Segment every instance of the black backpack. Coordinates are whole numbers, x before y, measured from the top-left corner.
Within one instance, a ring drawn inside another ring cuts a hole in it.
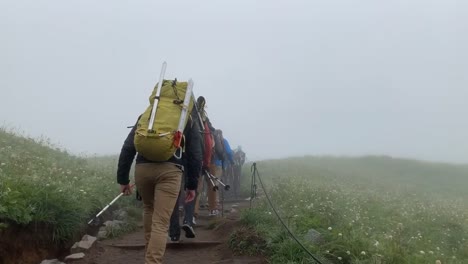
[[[226,160],[225,159],[225,153],[224,141],[222,136],[219,130],[215,130],[213,134],[215,142],[215,151],[216,157],[222,161]]]

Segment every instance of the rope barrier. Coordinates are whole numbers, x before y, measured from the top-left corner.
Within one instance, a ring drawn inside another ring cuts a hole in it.
[[[252,179],[251,192],[250,207],[252,206],[252,201],[256,196],[256,178],[258,177],[261,186],[270,206],[282,225],[287,231],[289,234],[301,247],[315,262],[319,264],[324,264],[320,260],[309,251],[297,238],[288,227],[284,222],[282,218],[281,218],[273,205],[273,204],[267,192],[260,176],[260,174],[255,163],[254,162],[251,168],[252,174]]]

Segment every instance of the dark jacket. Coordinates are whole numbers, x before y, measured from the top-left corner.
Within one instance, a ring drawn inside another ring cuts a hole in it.
[[[174,157],[170,158],[167,162],[171,162],[183,166],[186,171],[186,183],[185,187],[190,190],[194,190],[197,189],[198,178],[201,172],[203,148],[202,139],[198,122],[193,122],[194,118],[194,112],[193,110],[190,118],[184,131],[185,141],[185,151],[181,159],[177,159]],[[135,131],[137,126],[135,125],[128,135],[122,147],[118,163],[117,180],[119,184],[125,185],[129,183],[129,174],[134,158],[137,153],[134,144],[134,139]],[[136,158],[136,164],[143,163],[159,163],[148,160],[139,153]]]

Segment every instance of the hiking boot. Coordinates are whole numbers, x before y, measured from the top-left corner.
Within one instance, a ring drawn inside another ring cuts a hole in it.
[[[184,223],[183,227],[182,225],[182,228],[185,232],[185,237],[188,238],[195,238],[195,233],[192,226],[187,223]]]
[[[216,216],[220,213],[219,212],[216,208],[215,210],[211,210],[209,214],[209,216]]]
[[[173,236],[169,236],[170,240],[173,242],[179,242],[180,238],[180,235],[171,235]]]

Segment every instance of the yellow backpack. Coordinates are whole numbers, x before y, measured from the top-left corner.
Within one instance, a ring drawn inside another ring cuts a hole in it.
[[[180,159],[184,150],[184,139],[183,132],[187,123],[194,105],[193,92],[192,94],[193,81],[183,82],[178,82],[177,79],[173,80],[164,80],[164,76],[166,64],[164,61],[161,73],[160,80],[155,87],[149,99],[150,104],[140,118],[137,124],[134,140],[134,144],[137,152],[147,159],[154,161],[166,161],[173,157]]]

